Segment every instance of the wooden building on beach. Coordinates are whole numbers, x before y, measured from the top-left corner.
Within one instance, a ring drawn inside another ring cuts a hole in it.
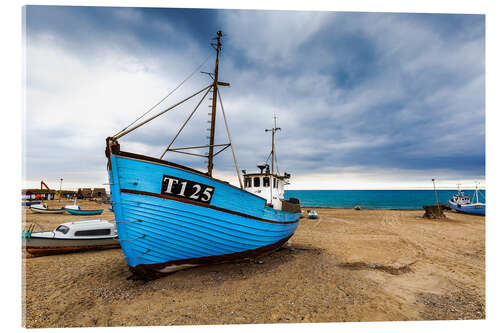
[[[77,192],[77,198],[80,199],[84,199],[91,198],[92,196],[92,189],[90,188],[79,188]]]
[[[22,199],[25,200],[53,200],[55,196],[56,191],[54,190],[42,189],[23,189],[22,192]]]
[[[103,188],[94,188],[92,191],[92,198],[107,198],[106,190]]]
[[[94,189],[88,188],[79,188],[77,192],[76,193],[78,199],[85,199],[102,198],[107,199],[108,197],[105,188],[92,188]]]
[[[62,190],[60,191],[56,191],[60,194],[60,198],[65,199],[72,199],[77,197],[77,193],[76,191],[66,190]]]

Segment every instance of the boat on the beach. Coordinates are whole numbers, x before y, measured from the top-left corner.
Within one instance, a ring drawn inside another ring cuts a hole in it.
[[[92,210],[73,209],[65,207],[64,209],[69,213],[73,215],[86,215],[84,216],[93,215],[98,215],[102,214],[103,210],[104,209]]]
[[[308,211],[308,218],[311,219],[318,219],[318,213],[314,210],[310,210],[312,211]]]
[[[34,202],[28,201],[22,201],[22,206],[26,206],[29,207],[29,206],[41,204],[41,201],[32,201]]]
[[[472,199],[471,201],[470,196],[466,195],[459,187],[457,193],[448,202],[450,208],[458,212],[476,215],[485,215],[486,204],[479,201],[479,191],[477,185]]]
[[[57,254],[80,251],[116,248],[120,246],[115,225],[105,220],[85,220],[87,221],[68,222],[60,225],[52,231],[48,231],[32,232],[33,226],[32,224],[29,229],[23,233],[23,247],[28,253],[36,255],[42,255]]]
[[[271,129],[267,129],[264,131],[272,133],[271,147],[271,151],[266,162],[256,164],[260,171],[255,173],[248,173],[242,169],[244,176],[243,189],[262,198],[266,199],[266,206],[283,211],[288,211],[302,214],[300,207],[300,201],[295,198],[291,198],[288,200],[284,200],[284,187],[289,184],[291,174],[284,172],[282,176],[274,165],[277,165],[275,141],[275,135],[281,128],[277,127],[276,116],[274,116],[274,127]],[[268,164],[270,158],[271,165]]]
[[[219,90],[220,86],[230,86],[218,80],[218,71],[222,32],[218,31],[213,45],[216,50],[215,70],[211,75],[213,82],[196,93],[151,117],[106,139],[106,153],[112,205],[122,249],[130,269],[136,278],[148,279],[179,268],[202,264],[227,262],[253,258],[278,249],[295,233],[300,216],[300,204],[276,196],[279,192],[269,190],[269,197],[260,196],[245,190],[238,167]],[[184,127],[185,123],[159,158],[121,151],[118,139],[189,99],[204,92],[202,97],[188,119],[188,121],[210,91],[212,95],[209,145],[180,148],[170,148]],[[214,178],[212,174],[214,157],[231,146],[240,187],[234,186],[226,181]],[[177,152],[208,158],[208,168],[206,172],[162,159],[166,152]],[[219,99],[229,143],[214,144],[217,99]],[[271,182],[284,183],[289,177],[276,175],[271,171],[268,176]],[[187,149],[208,149],[208,154],[190,153]]]
[[[36,213],[49,214],[61,214],[65,212],[65,208],[63,207],[54,209],[52,208],[48,208],[48,207],[45,203],[41,203],[39,204],[35,204],[30,206],[30,210]]]

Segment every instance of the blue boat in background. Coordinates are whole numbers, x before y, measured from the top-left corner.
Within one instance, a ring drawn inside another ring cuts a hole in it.
[[[86,216],[93,215],[98,215],[102,214],[103,210],[104,209],[96,210],[89,210],[73,209],[65,207],[64,209],[69,213],[73,215],[82,215]]]
[[[32,205],[37,205],[41,204],[41,201],[22,201],[22,206],[28,206],[28,207]]]
[[[184,100],[129,129],[125,129],[114,136],[106,138],[107,167],[110,183],[112,205],[122,250],[134,278],[147,280],[175,270],[195,265],[236,261],[254,258],[277,249],[287,242],[297,229],[301,213],[299,200],[283,198],[283,185],[288,184],[289,174],[282,176],[268,169],[252,176],[255,182],[262,183],[267,192],[251,193],[243,184],[236,159],[218,87],[230,84],[218,81],[218,68],[222,34],[219,30],[216,39],[216,49],[217,53],[213,83]],[[185,123],[159,159],[153,157],[122,151],[118,139],[201,92],[206,92],[188,119],[189,120],[208,93],[212,92],[212,105],[210,139],[209,145],[183,148],[170,147],[184,127]],[[228,147],[231,147],[240,187],[212,177],[213,157]],[[208,148],[208,155],[187,153],[208,158],[208,172],[203,172],[162,159],[167,151],[182,153],[187,149],[195,149]],[[214,144],[215,119],[217,96],[219,98],[228,136],[229,144]],[[274,162],[274,127],[272,157]]]
[[[448,201],[450,208],[458,212],[476,215],[481,215],[485,216],[486,204],[479,201],[479,191],[476,184],[476,188],[473,197],[472,202],[470,197],[462,192],[459,186],[457,194],[454,195],[453,198]],[[475,197],[476,202],[473,201]]]

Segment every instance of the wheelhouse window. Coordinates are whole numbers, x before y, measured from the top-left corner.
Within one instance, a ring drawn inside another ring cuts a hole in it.
[[[67,234],[68,230],[69,232],[69,227],[62,225],[61,225],[57,227],[56,230],[57,231],[64,233],[62,234]]]
[[[94,230],[83,230],[77,231],[75,232],[75,236],[99,236],[110,235],[111,230],[109,229],[96,229]]]
[[[253,183],[254,187],[260,187],[260,177],[257,177],[253,178]]]
[[[277,179],[275,178],[273,178],[273,188],[277,188]]]
[[[245,178],[244,179],[244,184],[245,188],[247,188],[251,187],[251,178],[247,177]]]
[[[270,185],[270,178],[266,176],[267,177],[263,177],[263,186],[265,187],[269,187]]]

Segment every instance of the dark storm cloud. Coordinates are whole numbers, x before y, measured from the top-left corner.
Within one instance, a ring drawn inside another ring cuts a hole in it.
[[[433,170],[440,169],[469,177],[484,177],[485,146],[484,55],[484,15],[361,13],[270,11],[29,6],[27,12],[28,49],[54,45],[88,70],[101,64],[101,55],[118,54],[131,62],[113,64],[111,71],[153,75],[160,82],[166,78],[180,82],[211,52],[210,41],[219,28],[226,33],[221,63],[221,80],[231,82],[231,87],[221,90],[241,168],[252,169],[257,161],[265,160],[270,150],[270,137],[263,129],[271,127],[274,113],[283,130],[277,135],[279,166],[304,175],[354,167],[369,169]],[[139,147],[156,156],[160,154],[190,111],[185,109],[123,138],[124,146]],[[101,124],[113,128],[94,130],[96,144],[84,147],[82,152],[94,156],[82,162],[92,170],[104,162],[100,143],[107,133],[116,132],[156,102],[151,99],[142,110],[118,110],[109,105],[101,112],[112,120]],[[185,128],[176,145],[205,144],[209,101],[204,101],[193,125]],[[59,94],[71,93],[50,82],[46,74],[28,76],[28,89]],[[55,149],[44,140],[53,129],[41,127],[35,137],[32,131],[26,133],[27,143],[40,142],[39,150]],[[217,156],[216,165],[220,170],[229,172],[233,169],[231,153]],[[38,167],[35,149],[27,149],[28,170]],[[222,117],[217,120],[217,142],[226,141]],[[202,87],[207,81],[207,76],[201,76],[201,84],[189,83],[189,88]],[[56,168],[78,168],[75,164],[61,162]],[[213,65],[212,58],[201,70],[210,71]],[[204,167],[203,161],[192,161],[194,167]],[[190,93],[184,89],[173,101]],[[30,114],[35,108],[27,108],[27,123]],[[35,63],[33,70],[40,70],[40,63]],[[178,161],[186,161],[185,156],[178,156]],[[130,94],[122,98],[133,100]],[[62,144],[61,151],[69,148]]]

